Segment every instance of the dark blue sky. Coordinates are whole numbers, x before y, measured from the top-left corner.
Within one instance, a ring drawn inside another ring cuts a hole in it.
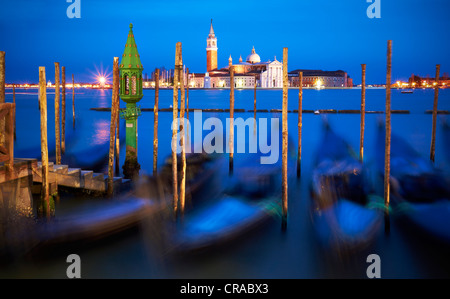
[[[289,47],[289,71],[298,68],[332,70],[346,70],[356,83],[360,83],[360,63],[367,63],[367,82],[376,84],[385,82],[387,39],[393,39],[393,80],[401,79],[405,80],[413,73],[425,76],[429,74],[434,77],[436,63],[441,63],[441,73],[450,71],[450,40],[448,31],[450,27],[450,0],[381,0],[381,19],[369,19],[365,13],[369,4],[364,0],[320,0],[238,1],[188,0],[154,1],[81,0],[81,19],[68,19],[66,9],[70,4],[63,0],[16,0],[2,3],[0,14],[0,50],[6,51],[6,82],[38,82],[38,66],[47,66],[47,79],[54,80],[54,69],[53,62],[57,61],[66,67],[66,77],[74,73],[77,80],[92,81],[96,69],[111,70],[114,56],[122,56],[130,22],[134,23],[134,33],[145,72],[150,73],[156,67],[173,68],[176,41],[182,41],[184,63],[194,72],[206,72],[206,42],[211,17],[218,40],[218,67],[226,67],[230,53],[236,62],[241,54],[244,59],[250,53],[253,45],[263,61],[275,58],[281,61],[283,47]]]

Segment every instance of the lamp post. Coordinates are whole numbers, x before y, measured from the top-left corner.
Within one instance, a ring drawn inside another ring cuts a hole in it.
[[[141,113],[140,107],[135,104],[143,98],[142,77],[143,67],[141,63],[140,58],[135,41],[133,31],[132,32],[133,25],[130,23],[130,29],[121,62],[119,66],[120,74],[120,97],[126,104],[126,109],[121,113],[121,117],[125,119],[126,123],[126,155],[125,162],[123,166],[123,173],[126,178],[134,178],[139,175],[140,166],[137,159],[137,119]]]

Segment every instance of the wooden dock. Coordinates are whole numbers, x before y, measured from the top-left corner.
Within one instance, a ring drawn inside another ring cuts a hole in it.
[[[7,207],[22,211],[26,211],[32,208],[33,202],[31,191],[33,169],[37,168],[37,159],[15,159],[12,168],[5,163],[0,163],[0,210]]]
[[[42,164],[35,159],[15,158],[12,171],[5,163],[0,163],[0,191],[3,192],[3,198],[12,197],[27,206],[31,206],[32,202],[31,193],[36,194],[40,192],[42,180]],[[95,173],[90,170],[82,170],[79,168],[71,168],[67,165],[56,165],[52,162],[49,162],[49,176],[50,194],[57,192],[58,185],[69,188],[74,188],[87,193],[98,192],[102,193],[106,192],[108,177],[102,173]],[[114,190],[118,191],[131,186],[131,181],[120,177],[114,177]]]
[[[19,159],[15,158],[14,161],[12,170],[10,171],[9,167],[4,163],[0,163],[0,184],[10,181],[23,178],[33,174],[32,173],[33,169],[36,169],[37,165],[37,159]]]
[[[95,173],[90,170],[83,170],[79,168],[71,168],[67,165],[57,165],[52,162],[49,162],[49,178],[50,186],[54,185],[57,186],[62,186],[70,188],[83,189],[86,191],[106,192],[108,185],[108,177],[102,173]],[[113,182],[114,190],[118,190],[131,183],[130,180],[124,179],[121,177],[114,177]],[[41,162],[37,162],[36,172],[33,169],[33,183],[42,183],[42,166]],[[50,187],[50,191],[52,191],[52,187]]]

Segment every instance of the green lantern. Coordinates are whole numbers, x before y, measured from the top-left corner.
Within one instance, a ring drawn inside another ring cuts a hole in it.
[[[125,178],[135,178],[139,173],[140,166],[137,160],[137,119],[141,113],[140,107],[135,104],[143,98],[142,77],[143,68],[132,31],[133,25],[130,23],[130,29],[122,58],[119,66],[120,74],[120,97],[126,104],[126,109],[121,113],[121,117],[126,120],[126,155],[125,162],[123,166],[123,171]]]

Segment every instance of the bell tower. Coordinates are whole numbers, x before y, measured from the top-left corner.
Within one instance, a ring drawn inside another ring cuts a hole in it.
[[[217,49],[218,51],[217,44],[217,39],[215,35],[212,23],[212,19],[211,18],[211,22],[210,31],[207,40],[207,49],[206,47],[207,53],[207,72],[217,69]]]

